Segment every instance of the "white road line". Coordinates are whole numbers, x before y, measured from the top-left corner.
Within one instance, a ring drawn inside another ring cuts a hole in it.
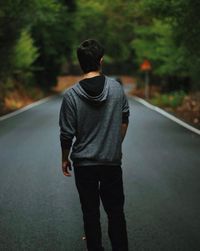
[[[135,96],[128,96],[130,97],[147,107],[150,108],[150,109],[155,111],[172,120],[182,126],[199,135],[200,135],[200,130],[196,128],[195,128],[192,126],[172,115],[160,108],[149,103],[143,99]]]
[[[48,97],[47,97],[35,102],[28,105],[22,108],[8,114],[1,116],[0,117],[0,121],[2,121],[9,118],[21,113],[27,110],[39,105],[44,103],[54,98],[57,95],[53,95]]]

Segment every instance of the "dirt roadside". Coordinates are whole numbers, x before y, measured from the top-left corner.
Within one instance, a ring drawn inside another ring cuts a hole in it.
[[[176,107],[168,106],[170,105],[165,105],[161,103],[156,105],[164,110],[180,119],[198,129],[200,129],[200,92],[192,92],[184,96],[182,103]],[[151,86],[151,93],[149,101],[145,99],[145,94],[144,88],[133,88],[129,93],[129,95],[137,96],[144,99],[150,103],[154,105],[152,99],[153,101],[153,97],[160,94],[160,90],[159,87],[155,86]],[[169,94],[169,98],[173,99],[174,97]]]

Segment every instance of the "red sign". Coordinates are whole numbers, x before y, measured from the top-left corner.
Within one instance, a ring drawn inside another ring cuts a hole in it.
[[[145,59],[141,65],[140,66],[141,71],[150,71],[152,68],[150,61]]]

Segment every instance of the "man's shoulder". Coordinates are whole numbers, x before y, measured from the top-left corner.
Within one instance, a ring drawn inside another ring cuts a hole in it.
[[[106,76],[107,81],[110,88],[115,92],[121,93],[122,91],[122,86],[121,85],[114,77]]]
[[[105,76],[108,82],[112,85],[113,85],[118,88],[121,88],[121,84],[114,78],[116,77],[106,76],[108,75]]]
[[[73,95],[74,95],[74,91],[78,84],[78,82],[75,83],[71,86],[67,88],[62,92],[63,96],[63,97],[68,98]]]

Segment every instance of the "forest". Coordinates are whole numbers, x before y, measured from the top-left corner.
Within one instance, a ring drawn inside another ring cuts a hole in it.
[[[106,52],[104,60],[105,64],[104,69],[106,74],[118,75],[125,74],[141,77],[140,66],[144,59],[148,59],[152,65],[151,78],[154,84],[160,86],[162,91],[167,92],[175,91],[198,92],[200,88],[199,70],[200,66],[200,2],[196,0],[125,0],[118,0],[112,1],[102,0],[0,0],[0,109],[2,113],[6,111],[4,106],[9,105],[9,95],[17,90],[27,93],[31,96],[41,97],[46,93],[50,93],[52,87],[56,84],[58,75],[72,75],[81,74],[76,57],[76,48],[83,39],[94,38],[98,40],[104,45]],[[15,103],[9,106],[17,106]]]

